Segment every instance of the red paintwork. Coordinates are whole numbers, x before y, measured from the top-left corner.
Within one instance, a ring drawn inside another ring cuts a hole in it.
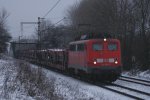
[[[68,53],[69,51],[68,58],[68,66],[69,68],[73,68],[77,69],[81,67],[83,68],[92,67],[106,67],[104,66],[115,67],[122,66],[121,61],[121,54],[120,45],[120,41],[116,39],[107,39],[107,41],[105,41],[102,39],[94,39],[90,40],[83,40],[69,43],[71,44],[69,45],[75,44],[79,44],[83,43],[87,46],[85,46],[85,51],[70,51],[69,49]],[[99,43],[103,44],[103,50],[99,51],[94,51],[92,48],[92,44],[94,43]],[[109,43],[113,43],[117,44],[117,49],[116,51],[112,51],[108,50],[108,47],[107,47]],[[107,62],[109,61],[107,60],[111,58],[117,58],[118,64]],[[102,59],[106,60],[102,63],[100,63],[94,64],[94,59]]]

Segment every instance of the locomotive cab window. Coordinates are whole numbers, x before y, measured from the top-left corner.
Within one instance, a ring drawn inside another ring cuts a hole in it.
[[[115,43],[109,43],[108,46],[108,50],[113,51],[117,50],[117,44]]]
[[[76,51],[76,45],[70,45],[69,48],[70,51]]]
[[[85,45],[83,44],[78,44],[77,47],[77,51],[84,51],[85,47]]]
[[[103,45],[99,43],[95,43],[94,45],[93,43],[93,50],[95,51],[99,51],[103,50]]]

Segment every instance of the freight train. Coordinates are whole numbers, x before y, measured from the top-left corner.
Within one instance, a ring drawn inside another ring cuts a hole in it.
[[[63,71],[73,74],[77,75],[83,78],[86,78],[97,81],[103,81],[112,82],[114,81],[120,76],[121,72],[121,65],[122,67],[121,58],[121,54],[120,41],[116,39],[109,39],[103,38],[105,39],[97,39],[81,40],[75,41],[70,43],[68,49],[57,49],[37,50],[28,50],[18,51],[17,54],[17,58],[29,61],[30,62],[43,65]]]

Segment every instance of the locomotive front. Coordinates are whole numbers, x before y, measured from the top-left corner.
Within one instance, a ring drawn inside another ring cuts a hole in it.
[[[116,39],[99,39],[95,40],[92,40],[88,42],[87,49],[87,73],[89,73],[97,78],[104,80],[113,81],[114,81],[120,76],[121,72],[121,67],[122,65],[121,60],[121,56],[120,41]]]

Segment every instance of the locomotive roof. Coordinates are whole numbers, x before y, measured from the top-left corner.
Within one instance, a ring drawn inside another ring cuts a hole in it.
[[[42,50],[36,50],[40,52],[51,51],[67,51],[64,49],[44,49]],[[32,50],[31,49],[31,51],[32,51]],[[33,51],[34,51],[34,50],[33,49]]]
[[[77,44],[82,43],[93,42],[100,41],[104,41],[104,39],[92,39],[88,40],[82,40],[70,42],[70,44]],[[117,39],[107,39],[107,41],[114,42],[119,42],[119,40]]]
[[[47,49],[50,51],[65,51],[65,49]]]

